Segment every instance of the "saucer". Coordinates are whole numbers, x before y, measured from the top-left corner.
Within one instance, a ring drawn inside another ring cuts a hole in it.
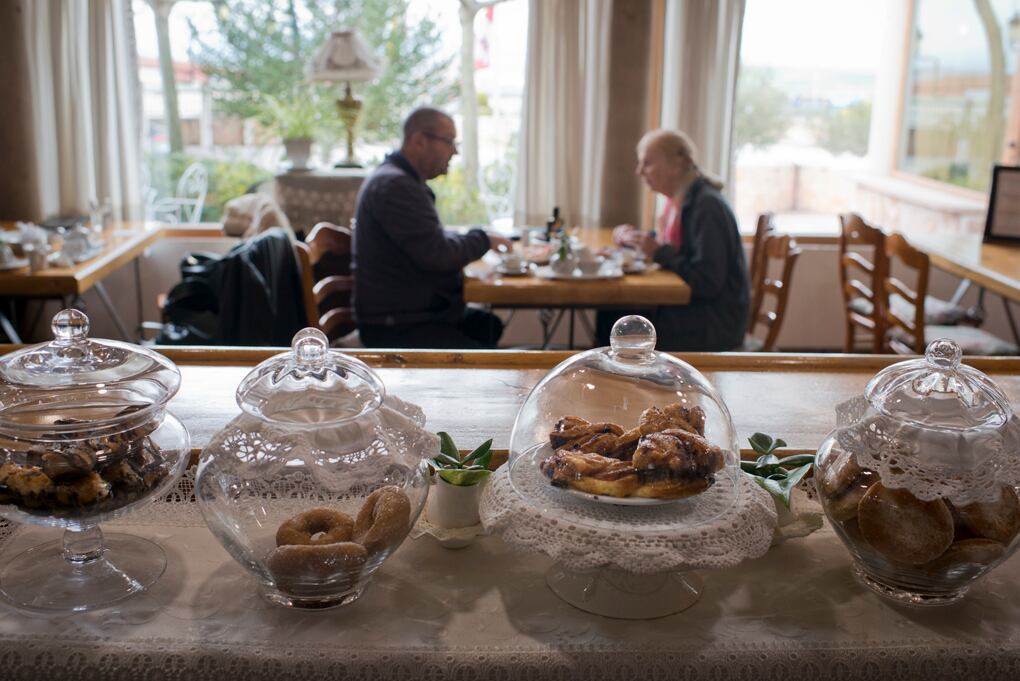
[[[554,271],[548,266],[540,267],[535,270],[535,276],[545,279],[566,280],[592,281],[619,278],[623,276],[623,272],[617,267],[610,265],[604,265],[599,272],[591,274],[585,274],[577,270],[569,274],[561,274]]]
[[[501,264],[496,266],[494,269],[495,272],[503,276],[520,276],[529,275],[531,272],[531,267],[529,263],[525,262],[518,268],[508,268]]]
[[[0,263],[0,271],[9,271],[24,268],[29,266],[29,260],[26,258],[14,258],[4,263]]]
[[[622,267],[623,272],[626,274],[638,274],[643,273],[648,270],[648,267],[642,259],[641,261],[635,261],[626,266]]]

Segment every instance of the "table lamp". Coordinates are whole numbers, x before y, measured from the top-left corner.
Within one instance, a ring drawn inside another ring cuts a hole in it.
[[[339,116],[346,131],[347,146],[345,159],[336,167],[359,167],[354,154],[354,129],[363,103],[352,96],[351,81],[368,81],[378,76],[382,69],[381,61],[353,30],[333,32],[327,40],[316,52],[306,67],[306,73],[312,81],[342,82],[346,85],[344,98],[337,100]]]

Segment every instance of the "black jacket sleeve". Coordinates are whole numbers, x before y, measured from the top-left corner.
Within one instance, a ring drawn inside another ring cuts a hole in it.
[[[458,270],[481,257],[489,248],[489,238],[483,230],[475,229],[463,235],[449,233],[444,230],[434,206],[420,184],[408,176],[403,175],[391,178],[382,189],[388,200],[376,202],[378,221],[388,235],[411,259],[422,271],[439,272]]]
[[[656,263],[683,278],[691,288],[692,298],[715,298],[721,293],[727,280],[729,263],[729,242],[731,238],[726,208],[718,199],[706,196],[695,202],[688,216],[684,216],[684,241],[680,252],[668,245],[660,246],[652,256]]]

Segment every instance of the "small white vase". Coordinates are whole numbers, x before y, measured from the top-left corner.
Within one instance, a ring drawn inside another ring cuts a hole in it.
[[[449,529],[471,527],[480,523],[479,510],[479,500],[485,481],[469,486],[454,485],[445,481],[438,474],[432,477],[433,487],[429,495],[426,513],[429,523],[440,528]]]
[[[312,139],[308,138],[289,138],[284,140],[284,144],[287,157],[290,161],[292,170],[304,170],[308,168],[308,163],[311,153]]]

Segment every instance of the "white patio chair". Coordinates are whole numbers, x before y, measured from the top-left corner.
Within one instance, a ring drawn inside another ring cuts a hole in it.
[[[205,167],[198,163],[192,163],[184,172],[178,182],[176,196],[157,199],[154,203],[152,209],[152,219],[159,221],[171,223],[196,223],[200,222],[208,187],[208,176]]]

